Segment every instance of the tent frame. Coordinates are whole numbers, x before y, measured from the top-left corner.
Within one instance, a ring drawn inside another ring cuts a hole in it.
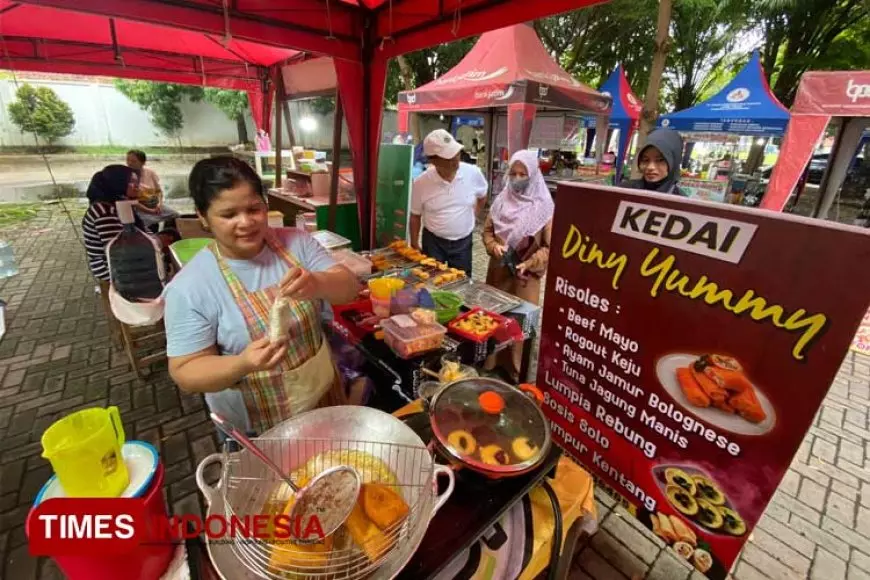
[[[870,125],[870,100],[863,96],[863,90],[870,86],[870,71],[811,71],[802,75],[792,109],[792,119],[782,143],[779,160],[773,170],[767,191],[759,207],[782,212],[814,152],[823,138],[828,125],[835,116],[841,120],[840,128],[819,189],[820,195],[812,216],[826,220],[838,192],[844,183],[850,163],[864,132]]]

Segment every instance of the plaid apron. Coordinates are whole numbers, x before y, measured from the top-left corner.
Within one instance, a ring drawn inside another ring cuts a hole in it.
[[[312,405],[309,401],[312,388],[317,389],[309,381],[318,379],[323,381],[333,377],[331,387],[341,389],[320,324],[320,301],[290,301],[290,322],[288,334],[291,338],[286,355],[273,369],[251,373],[242,379],[240,389],[243,395],[251,429],[259,434],[296,414],[316,407],[322,395],[317,393]],[[208,247],[217,260],[220,270],[245,321],[251,340],[255,341],[268,334],[271,307],[279,291],[278,285],[254,292],[248,291],[220,254],[217,244],[213,240]],[[281,244],[269,229],[265,240],[267,245],[291,267],[300,267],[298,260]]]

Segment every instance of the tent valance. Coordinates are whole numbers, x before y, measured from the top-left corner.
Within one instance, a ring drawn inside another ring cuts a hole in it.
[[[771,92],[763,70],[757,50],[747,64],[719,93],[696,106],[659,117],[658,126],[671,128],[680,131],[709,132],[720,132],[764,136],[780,136],[785,132],[790,116],[788,111]]]

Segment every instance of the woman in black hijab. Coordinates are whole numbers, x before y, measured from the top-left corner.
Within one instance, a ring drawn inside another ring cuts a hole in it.
[[[658,128],[650,133],[644,146],[637,157],[637,163],[642,175],[641,179],[627,181],[623,183],[623,187],[686,196],[678,185],[680,174],[680,162],[682,158],[683,142],[678,132],[667,128]]]
[[[82,221],[82,230],[90,269],[95,278],[108,287],[110,276],[105,251],[106,246],[123,228],[116,209],[116,202],[128,199],[135,199],[138,193],[138,176],[133,169],[123,165],[110,165],[93,175],[87,190],[89,206]]]

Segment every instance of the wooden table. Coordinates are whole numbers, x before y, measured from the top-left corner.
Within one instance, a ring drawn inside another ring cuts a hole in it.
[[[317,229],[321,230],[328,229],[328,220],[329,202],[328,198],[318,197],[305,198],[287,193],[280,189],[272,188],[268,190],[268,202],[270,209],[279,211],[284,214],[284,225],[292,227],[296,226],[296,216],[300,213],[313,212],[316,216]],[[352,241],[352,248],[356,251],[361,249],[359,225],[356,200],[339,198],[336,210],[336,223],[334,232]]]

